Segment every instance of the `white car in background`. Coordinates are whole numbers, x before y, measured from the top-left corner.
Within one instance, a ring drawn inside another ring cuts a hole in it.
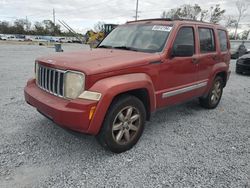
[[[42,37],[38,36],[34,38],[33,41],[40,42],[47,42],[49,41],[45,39]]]
[[[61,38],[60,37],[59,42],[64,43],[71,43],[74,42],[70,39],[66,38]]]
[[[6,35],[0,35],[0,40],[6,40],[4,41],[8,40],[8,39]]]
[[[15,35],[11,35],[7,37],[8,39],[6,40],[15,41],[24,41],[25,39],[25,37],[16,37]]]

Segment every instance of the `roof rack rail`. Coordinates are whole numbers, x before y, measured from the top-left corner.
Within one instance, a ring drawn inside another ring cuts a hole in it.
[[[198,22],[202,23],[213,24],[208,22],[196,20],[183,18],[173,18],[175,19],[169,18],[153,18],[151,19],[145,19],[134,21],[127,21],[127,23],[139,22],[143,21],[141,22],[146,21],[187,21]]]
[[[127,23],[139,22],[142,21],[173,21],[173,19],[169,18],[154,18],[150,19],[146,19],[131,21],[127,21]]]
[[[203,21],[190,19],[188,18],[176,18],[172,21],[176,20],[177,21],[187,21],[198,22],[203,23],[214,24],[212,23]]]

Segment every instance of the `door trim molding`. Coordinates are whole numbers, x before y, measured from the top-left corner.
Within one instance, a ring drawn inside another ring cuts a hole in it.
[[[205,82],[203,82],[196,84],[190,86],[175,90],[163,93],[162,96],[162,98],[166,98],[170,97],[184,93],[197,89],[207,86],[207,82],[208,83],[206,80]]]

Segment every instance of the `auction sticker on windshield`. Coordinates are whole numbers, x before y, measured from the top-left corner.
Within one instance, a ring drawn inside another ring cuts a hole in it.
[[[168,26],[158,25],[154,25],[152,29],[152,30],[157,31],[161,31],[170,32],[172,28],[173,27]]]

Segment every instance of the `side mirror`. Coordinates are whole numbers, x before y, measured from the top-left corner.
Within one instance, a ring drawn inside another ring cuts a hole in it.
[[[177,47],[176,48],[172,50],[172,57],[189,57],[194,55],[194,46],[192,45],[177,45]]]

